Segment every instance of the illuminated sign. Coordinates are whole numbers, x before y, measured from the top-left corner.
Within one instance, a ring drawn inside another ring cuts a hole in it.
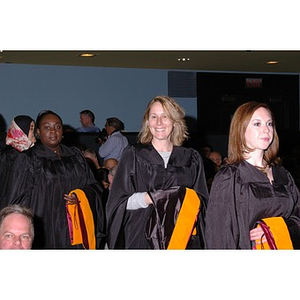
[[[252,88],[257,89],[262,88],[262,78],[246,78],[246,88]]]

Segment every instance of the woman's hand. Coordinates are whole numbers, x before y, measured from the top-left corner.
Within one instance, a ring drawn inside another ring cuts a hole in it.
[[[149,205],[154,203],[152,201],[152,200],[148,193],[145,193],[145,203]]]
[[[69,205],[73,205],[78,203],[78,199],[75,193],[71,193],[73,194],[70,197],[68,194],[64,194],[64,199],[67,203]]]
[[[250,230],[250,239],[251,241],[255,241],[258,240],[257,244],[258,243],[262,243],[261,242],[263,243],[267,241],[265,237],[263,237],[264,233],[261,227],[257,226],[259,227],[253,228],[255,229]]]

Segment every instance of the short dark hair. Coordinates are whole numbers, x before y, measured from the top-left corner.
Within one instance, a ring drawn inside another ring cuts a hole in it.
[[[125,126],[124,128],[124,123],[122,121],[115,117],[111,117],[111,118],[106,119],[106,121],[108,125],[113,127],[117,130],[124,130]]]
[[[13,214],[19,214],[25,216],[30,222],[31,226],[31,230],[32,240],[34,237],[34,223],[33,218],[34,220],[34,215],[31,209],[15,204],[14,205],[10,205],[3,208],[0,212],[0,227],[1,227],[4,220],[8,215]]]
[[[84,110],[80,112],[80,114],[84,114],[89,116],[91,119],[93,124],[95,120],[95,116],[94,113],[90,110]]]
[[[42,120],[44,116],[51,114],[57,116],[59,119],[62,125],[63,125],[63,122],[60,116],[56,113],[50,110],[44,110],[40,112],[37,117],[36,122],[36,129],[40,129],[40,125],[41,121]]]

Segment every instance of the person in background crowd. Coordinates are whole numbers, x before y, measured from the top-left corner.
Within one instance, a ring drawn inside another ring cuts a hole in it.
[[[106,141],[101,141],[103,140],[99,139],[99,143],[101,144],[98,151],[99,155],[103,160],[104,162],[108,159],[113,158],[119,161],[121,157],[123,151],[128,145],[128,141],[126,137],[120,132],[124,129],[124,125],[122,121],[115,117],[111,117],[106,120],[105,128],[108,136]]]
[[[174,100],[166,96],[158,96],[150,101],[145,112],[139,137],[139,143],[126,148],[118,164],[118,168],[111,187],[107,204],[108,249],[164,249],[169,248],[173,237],[177,232],[171,223],[175,219],[182,207],[182,202],[197,208],[187,219],[191,222],[191,231],[187,230],[188,234],[180,248],[204,248],[204,231],[203,216],[208,195],[203,165],[200,153],[193,149],[181,146],[188,134],[184,118],[184,111]],[[161,224],[158,215],[162,214],[167,221]],[[186,196],[193,191],[197,194],[194,198]],[[160,238],[159,235],[165,231],[167,236]],[[193,230],[195,224],[197,230]]]
[[[116,159],[112,158],[109,158],[111,159],[106,159],[108,160],[104,161],[104,167],[109,170],[116,166],[117,166],[118,162]]]
[[[22,152],[28,149],[35,145],[36,139],[34,133],[35,126],[35,122],[30,116],[24,115],[17,115],[12,121],[11,125],[8,130],[6,136],[6,145],[0,152],[0,209],[7,206],[7,191],[10,174],[14,163],[18,155]]]
[[[205,144],[201,146],[200,149],[200,153],[203,159],[205,157],[208,158],[209,158],[210,153],[213,151],[212,146],[208,144]]]
[[[80,112],[80,121],[82,125],[82,127],[79,127],[75,130],[78,132],[100,132],[100,129],[94,124],[95,120],[95,116],[93,112],[89,110],[84,110]]]
[[[108,174],[109,176],[109,170],[103,167],[99,169],[98,176],[99,180],[103,187],[103,195],[102,197],[103,207],[106,207],[106,205],[109,193],[110,184]]]
[[[108,177],[109,171],[109,170],[104,167],[99,169],[99,180],[100,178],[102,184],[104,188],[104,189],[108,189],[110,184]]]
[[[209,158],[209,156],[212,151],[212,146],[209,144],[202,144],[200,147],[199,152],[202,158],[204,167],[208,191],[210,191],[210,190],[214,175],[215,175],[215,166],[213,162]]]
[[[280,160],[277,156],[279,148],[279,140],[276,130],[274,116],[267,104],[254,102],[247,102],[238,107],[232,118],[229,135],[228,154],[225,164],[215,176],[211,188],[205,220],[206,228],[205,233],[207,249],[249,249],[256,248],[267,240],[261,226],[256,226],[257,222],[263,219],[275,218],[286,223],[284,227],[289,229],[290,234],[294,248],[300,248],[300,211],[299,192],[290,173],[280,164]]]
[[[223,162],[222,155],[217,151],[212,151],[209,156],[209,159],[213,161],[215,165],[215,171],[217,172],[220,168]]]
[[[96,249],[101,249],[101,241],[105,233],[105,220],[101,197],[102,193],[101,185],[96,181],[90,168],[85,158],[79,149],[75,147],[68,147],[61,144],[63,131],[63,122],[59,115],[50,110],[40,112],[36,121],[36,132],[38,139],[36,145],[27,151],[20,154],[15,162],[11,177],[8,196],[9,204],[19,204],[31,208],[35,215],[35,224],[36,230],[33,248],[44,249],[84,249],[83,242],[74,243],[71,222],[67,216],[67,212],[66,208],[71,208],[84,205],[89,214],[88,223],[91,227],[94,223],[94,232],[93,234],[96,238]]]
[[[99,178],[99,170],[101,170],[101,167],[97,156],[97,152],[93,149],[90,149],[90,148],[83,151],[83,154],[87,161],[94,175],[96,180],[99,182],[101,182],[101,180]]]
[[[0,211],[0,249],[24,249],[26,250],[31,249],[34,238],[34,233],[33,214],[31,210],[27,208],[17,205],[11,205],[4,208]]]
[[[113,180],[116,173],[117,169],[118,166],[116,165],[114,166],[113,166],[109,169],[108,178],[110,185],[109,183],[109,188],[110,190],[113,183]]]

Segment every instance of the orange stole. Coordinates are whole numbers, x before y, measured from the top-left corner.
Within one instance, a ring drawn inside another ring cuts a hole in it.
[[[96,249],[96,242],[93,215],[87,198],[84,192],[79,189],[77,189],[70,192],[69,195],[75,193],[78,199],[78,203],[73,205],[66,205],[68,213],[68,217],[72,220],[70,221],[69,226],[71,225],[70,231],[71,243],[73,245],[82,244],[85,249]]]
[[[293,245],[290,236],[288,228],[283,218],[281,217],[269,217],[271,218],[266,218],[262,219],[266,224],[269,228],[271,232],[278,250],[282,250],[284,249],[289,250],[293,249]],[[256,249],[259,250],[269,250],[270,248],[267,242],[263,243],[259,243],[260,241],[261,240],[256,240]],[[260,226],[259,223],[258,226]]]
[[[167,250],[172,249],[170,250],[179,249],[185,249],[192,233],[200,207],[201,202],[196,192],[192,189],[186,188],[186,192],[185,197],[176,222],[171,238]]]

